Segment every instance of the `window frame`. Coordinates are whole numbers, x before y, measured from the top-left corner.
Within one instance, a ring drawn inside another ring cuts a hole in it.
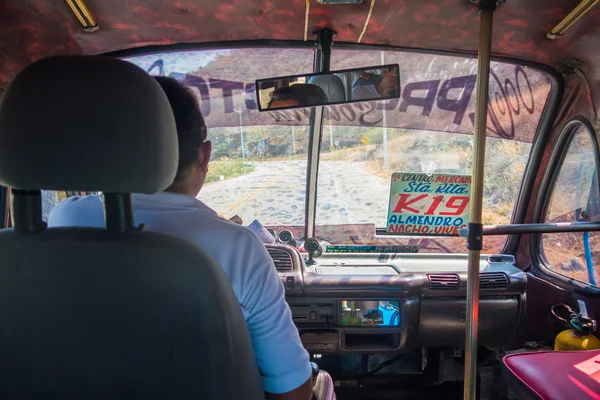
[[[583,116],[577,116],[566,122],[560,133],[551,155],[548,167],[544,175],[535,211],[535,218],[537,222],[543,223],[550,205],[554,188],[573,139],[582,126],[591,139],[594,149],[596,168],[600,168],[600,147],[597,134],[591,122]],[[532,270],[536,275],[567,290],[591,297],[600,298],[600,288],[574,279],[559,273],[549,268],[549,263],[544,253],[543,248],[542,234],[531,235],[530,245],[533,264]]]

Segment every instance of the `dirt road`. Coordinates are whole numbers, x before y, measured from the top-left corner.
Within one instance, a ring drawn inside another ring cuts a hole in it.
[[[304,225],[306,178],[307,166],[305,161],[287,161],[258,162],[254,172],[240,177],[211,183],[204,187],[198,197],[220,214],[228,218],[236,214],[242,217],[246,225],[256,218],[264,225]],[[363,162],[324,161],[320,162],[317,211],[317,224],[376,223],[379,228],[385,225],[389,192],[389,182],[382,178],[372,175],[364,166]]]

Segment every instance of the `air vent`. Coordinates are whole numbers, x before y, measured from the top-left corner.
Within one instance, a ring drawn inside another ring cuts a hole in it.
[[[292,263],[292,259],[289,253],[284,250],[279,249],[275,248],[267,248],[270,255],[274,262],[276,268],[278,272],[287,272],[292,271],[293,268]]]
[[[480,290],[499,290],[506,289],[509,283],[508,278],[506,274],[502,272],[489,272],[485,273],[480,273]]]
[[[429,284],[429,288],[432,290],[457,290],[459,287],[459,279],[458,275],[454,274],[432,274],[428,276]]]

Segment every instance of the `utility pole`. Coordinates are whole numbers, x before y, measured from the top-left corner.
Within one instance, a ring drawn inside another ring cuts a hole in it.
[[[332,129],[331,118],[329,121],[329,126],[330,142],[330,148],[334,146],[332,131]]]
[[[387,113],[386,105],[384,103],[382,113],[383,111],[383,143],[384,165],[384,171],[387,171],[389,166],[388,165],[388,160],[387,137],[387,117],[386,113]],[[385,64],[384,51],[381,51],[381,64],[383,65]],[[399,87],[398,90],[400,89]]]
[[[235,112],[239,114],[240,133],[241,141],[241,148],[242,160],[245,160],[244,140],[243,130],[242,113],[242,112],[241,107],[239,108],[234,109]]]

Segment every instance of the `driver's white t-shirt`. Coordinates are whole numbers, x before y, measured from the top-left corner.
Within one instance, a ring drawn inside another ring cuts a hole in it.
[[[193,197],[174,193],[163,192],[150,195],[138,194],[132,195],[135,224],[145,224],[147,230],[179,237],[192,242],[213,256],[228,276],[243,311],[250,333],[254,350],[262,376],[265,391],[272,393],[285,393],[302,385],[311,375],[308,352],[303,348],[296,328],[292,321],[290,310],[284,298],[284,288],[266,248],[251,230],[223,219],[207,206]],[[51,211],[48,223],[49,227],[79,226],[86,227],[105,227],[102,196],[87,196],[67,198]]]
[[[375,99],[381,97],[375,88],[375,85],[364,85],[362,86],[357,86],[352,89],[352,100],[369,99]]]

